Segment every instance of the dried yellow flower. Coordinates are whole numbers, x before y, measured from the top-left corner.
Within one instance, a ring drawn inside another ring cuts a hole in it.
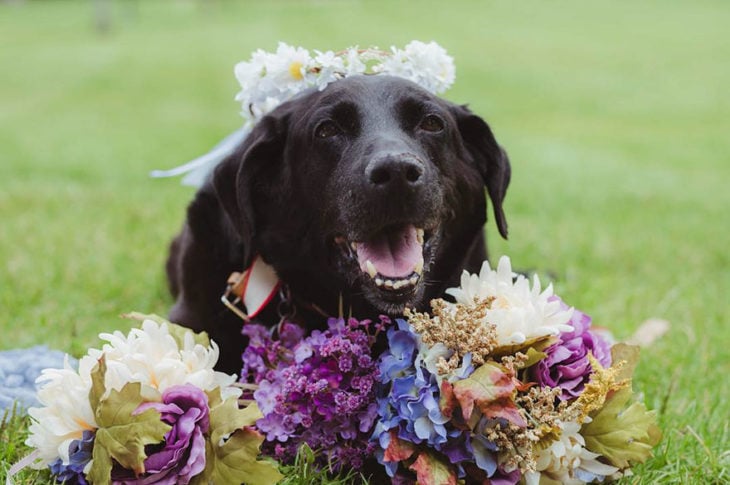
[[[458,368],[464,356],[468,353],[472,353],[472,363],[476,366],[484,364],[492,351],[497,345],[496,329],[494,325],[485,322],[485,317],[495,298],[491,297],[480,300],[475,300],[474,305],[451,304],[442,299],[436,299],[431,302],[433,317],[426,313],[413,312],[409,309],[405,310],[405,315],[416,332],[420,334],[423,342],[427,345],[432,346],[438,343],[445,345],[453,353],[448,360],[442,358],[436,363],[439,374],[445,374]]]

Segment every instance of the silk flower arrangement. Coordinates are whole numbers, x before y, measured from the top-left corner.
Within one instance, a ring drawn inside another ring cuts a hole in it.
[[[287,322],[275,338],[271,329],[253,323],[243,327],[251,342],[243,353],[242,384],[234,385],[235,377],[213,371],[218,352],[215,342],[156,317],[133,315],[143,323],[127,335],[117,332],[100,336],[108,343],[81,358],[78,368],[48,369],[42,374],[39,399],[43,406],[29,411],[33,421],[28,439],[35,467],[48,467],[58,482],[102,484],[275,483],[282,478],[279,466],[292,463],[303,444],[317,451],[317,465],[335,471],[364,469],[374,456],[390,477],[400,483],[453,483],[532,484],[604,482],[630,473],[631,466],[649,458],[660,437],[654,414],[632,398],[631,377],[639,350],[624,344],[611,345],[591,327],[590,317],[564,304],[551,290],[512,272],[509,258],[503,257],[494,271],[485,263],[479,275],[464,274],[461,287],[449,290],[456,303],[433,300],[432,314],[408,312],[405,319],[369,321],[331,319],[327,330],[306,334],[302,328]],[[376,341],[385,336],[386,350],[376,356]]]

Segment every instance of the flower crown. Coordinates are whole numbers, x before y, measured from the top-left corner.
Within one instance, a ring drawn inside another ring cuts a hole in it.
[[[222,140],[207,153],[176,167],[166,170],[155,170],[150,173],[151,177],[169,177],[184,175],[182,184],[200,187],[218,163],[230,154],[246,137],[255,123],[278,106],[301,92],[311,88],[322,90],[331,82],[353,75],[376,74],[386,74],[407,79],[416,83],[434,94],[441,94],[451,86],[456,78],[453,58],[447,54],[444,48],[433,42],[412,41],[402,49],[391,47],[390,52],[372,48],[361,49],[353,47],[337,52],[330,51],[322,52],[315,50],[313,55],[309,50],[280,42],[275,53],[258,50],[253,53],[250,60],[239,62],[233,71],[242,88],[235,98],[242,106],[241,114],[245,121],[242,127]]]
[[[245,126],[252,124],[282,103],[309,88],[323,89],[332,82],[352,75],[373,74],[386,74],[405,78],[436,94],[444,93],[454,83],[455,73],[453,58],[447,54],[446,50],[435,42],[411,41],[403,50],[392,46],[389,52],[373,48],[360,49],[353,47],[337,52],[330,51],[322,52],[315,50],[313,55],[309,50],[280,42],[275,53],[258,50],[253,53],[250,60],[236,64],[234,73],[242,88],[235,99],[241,102]]]

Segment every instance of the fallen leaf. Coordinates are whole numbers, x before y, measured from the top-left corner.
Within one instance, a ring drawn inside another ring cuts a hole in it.
[[[644,347],[648,347],[668,332],[670,328],[670,323],[666,320],[658,318],[650,318],[643,322],[634,333],[627,341],[627,343]]]

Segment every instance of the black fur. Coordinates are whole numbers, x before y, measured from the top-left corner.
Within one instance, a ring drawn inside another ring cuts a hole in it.
[[[176,299],[169,319],[207,333],[221,346],[220,370],[240,372],[240,354],[246,342],[240,334],[242,322],[219,302],[229,273],[246,268],[256,253],[273,266],[292,293],[299,317],[311,327],[323,325],[324,317],[306,310],[314,305],[331,315],[337,315],[340,302],[358,318],[372,318],[383,313],[399,315],[406,306],[425,310],[430,299],[441,296],[447,287],[456,285],[463,268],[476,272],[486,256],[483,228],[486,218],[486,186],[500,234],[507,237],[507,223],[501,207],[510,178],[510,163],[486,123],[467,109],[437,98],[413,83],[397,78],[381,75],[352,77],[335,82],[322,91],[309,91],[284,104],[262,119],[234,154],[221,163],[190,204],[186,224],[171,246],[167,269],[170,288]],[[339,238],[355,242],[400,223],[427,228],[424,275],[413,292],[401,295],[380,291],[335,242]],[[279,321],[274,308],[260,319],[271,326]]]

